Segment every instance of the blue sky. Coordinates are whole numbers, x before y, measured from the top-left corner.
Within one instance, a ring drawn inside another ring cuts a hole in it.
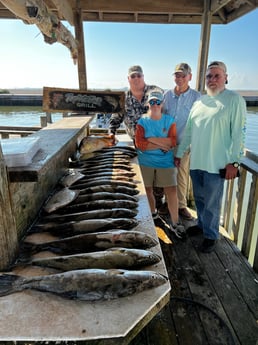
[[[128,87],[127,76],[128,67],[135,64],[139,64],[143,67],[146,83],[155,84],[165,88],[173,87],[172,73],[175,65],[180,62],[188,62],[193,69],[193,79],[190,86],[195,87],[195,80],[199,50],[200,34],[200,25],[178,25],[103,23],[86,22],[84,26],[88,89],[99,88],[104,89],[108,88],[113,89]],[[1,40],[0,51],[1,60],[0,71],[0,88],[42,87],[46,86],[53,87],[78,88],[77,66],[73,64],[69,50],[60,43],[50,45],[44,42],[43,36],[35,25],[26,25],[20,20],[12,20],[0,19]],[[227,25],[216,25],[212,26],[208,61],[221,60],[225,62],[228,68],[229,80],[228,88],[235,89],[258,90],[258,9]],[[72,33],[74,29],[66,23],[64,23]]]

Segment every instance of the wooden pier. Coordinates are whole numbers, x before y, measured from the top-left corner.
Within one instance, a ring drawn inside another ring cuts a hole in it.
[[[162,250],[170,280],[171,288],[170,302],[144,329],[129,345],[235,345],[257,345],[258,341],[258,277],[234,243],[228,238],[222,235],[215,252],[208,254],[198,252],[198,246],[202,239],[201,235],[190,237],[184,242],[174,239],[172,244],[161,243]]]

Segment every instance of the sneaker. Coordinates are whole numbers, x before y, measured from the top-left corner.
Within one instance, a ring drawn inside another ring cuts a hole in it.
[[[179,216],[186,220],[192,220],[193,218],[189,211],[188,212],[187,208],[179,208]]]
[[[159,207],[158,212],[160,215],[168,215],[169,213],[167,202],[165,202]]]
[[[185,229],[183,225],[179,223],[176,224],[171,226],[170,230],[175,234],[175,236],[181,239],[185,238],[186,237],[186,233]]]
[[[193,225],[195,226],[188,227],[186,231],[189,237],[190,236],[196,236],[203,233],[202,227],[201,229],[198,225]]]
[[[159,227],[164,230],[170,230],[170,228],[168,224],[157,214],[153,215],[153,220],[156,227]]]
[[[215,249],[216,245],[216,240],[205,238],[202,243],[199,249],[201,252],[205,253],[209,253],[213,251]]]

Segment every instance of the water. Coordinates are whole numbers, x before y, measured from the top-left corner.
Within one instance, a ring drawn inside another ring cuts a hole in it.
[[[0,107],[0,126],[40,126],[40,117],[45,115],[45,112],[43,112],[41,107]],[[257,136],[258,132],[258,107],[249,107],[247,115],[247,123],[246,138],[245,147],[250,150],[257,154],[258,154],[258,140]],[[52,121],[55,122],[62,118],[62,113],[52,113]]]

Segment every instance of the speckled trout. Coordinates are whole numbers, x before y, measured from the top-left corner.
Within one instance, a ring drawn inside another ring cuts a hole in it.
[[[33,265],[52,268],[64,271],[93,268],[108,269],[114,268],[129,269],[142,267],[152,265],[157,263],[161,260],[160,256],[148,250],[139,249],[117,248],[111,248],[106,250],[88,253],[84,253],[72,255],[40,258],[33,259],[27,264]]]
[[[124,229],[128,230],[136,227],[139,223],[139,221],[133,218],[107,218],[105,219],[89,219],[78,221],[73,221],[65,223],[58,224],[54,224],[50,227],[45,228],[40,226],[40,227],[35,226],[30,229],[29,233],[42,232],[46,231],[55,235],[64,237],[73,235],[77,235],[81,233],[88,233],[98,231],[103,231],[113,229]]]
[[[158,242],[155,238],[141,231],[127,230],[107,230],[109,231],[88,233],[77,235],[43,243],[38,244],[24,241],[20,247],[20,258],[25,257],[29,254],[31,255],[43,251],[49,251],[61,255],[68,255],[80,253],[90,252],[107,249],[113,247],[135,248],[146,249],[156,246]]]
[[[154,271],[133,270],[111,269],[106,270],[102,269],[86,269],[82,270],[77,270],[61,273],[42,276],[26,277],[8,274],[4,274],[0,276],[0,297],[28,289],[33,289],[45,292],[53,293],[65,298],[82,300],[87,301],[110,300],[135,294],[145,290],[157,287],[167,282],[168,278]]]

